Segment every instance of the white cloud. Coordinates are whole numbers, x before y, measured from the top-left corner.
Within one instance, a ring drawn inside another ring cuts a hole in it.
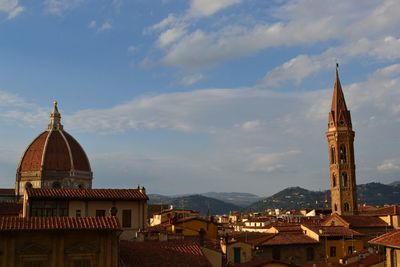
[[[249,170],[251,171],[262,172],[267,172],[267,173],[275,171],[284,167],[285,167],[285,162],[288,162],[288,158],[289,158],[293,157],[302,153],[301,151],[295,150],[291,150],[285,152],[275,153],[259,154],[254,156],[254,158]]]
[[[108,31],[112,29],[112,25],[110,21],[106,21],[98,27],[97,31],[100,32]]]
[[[25,9],[24,7],[20,5],[18,0],[0,0],[0,12],[2,12],[7,13],[8,17],[8,19],[12,19],[14,18],[23,12]]]
[[[265,76],[263,82],[269,86],[278,86],[285,82],[290,81],[298,84],[306,78],[322,70],[332,69],[336,60],[343,63],[361,55],[368,57],[392,61],[400,58],[400,39],[397,39],[392,36],[387,36],[373,40],[363,38],[352,43],[341,46],[330,48],[318,55],[299,55],[268,72]]]
[[[246,131],[251,131],[261,127],[264,124],[259,120],[249,120],[251,121],[247,121],[241,124],[236,124],[236,126],[241,128],[242,129]]]
[[[63,15],[66,12],[76,8],[80,6],[86,0],[45,0],[43,4],[44,5],[44,9],[47,14],[59,16]]]
[[[196,83],[202,79],[203,79],[203,75],[198,73],[199,74],[193,74],[185,76],[182,78],[181,83],[183,85],[188,86],[192,85]]]
[[[400,160],[392,159],[390,160],[384,160],[381,164],[377,166],[377,170],[381,172],[388,172],[399,171],[400,169]]]
[[[186,31],[185,30],[183,27],[174,27],[176,28],[171,28],[161,33],[158,39],[158,45],[159,47],[163,47],[167,46],[176,41],[182,36],[184,35]]]
[[[138,50],[138,47],[134,45],[129,45],[131,46],[128,46],[127,50],[129,51],[127,52],[134,53]]]
[[[88,28],[92,28],[90,29],[96,28],[97,24],[98,23],[94,20],[90,21],[88,24]]]
[[[191,5],[188,11],[188,15],[191,16],[208,16],[212,15],[221,10],[241,2],[241,0],[192,0]]]
[[[158,23],[150,27],[151,30],[162,30],[172,25],[174,25],[177,21],[177,19],[175,15],[171,14],[170,13],[167,17]]]

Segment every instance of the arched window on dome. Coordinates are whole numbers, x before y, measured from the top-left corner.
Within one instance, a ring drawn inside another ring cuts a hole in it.
[[[330,150],[331,154],[331,164],[335,164],[336,163],[335,156],[335,149],[333,145]]]
[[[57,181],[56,181],[52,183],[52,188],[61,188],[61,183]]]
[[[346,163],[346,148],[344,144],[341,144],[340,147],[339,152],[340,162],[341,164]]]
[[[30,182],[26,182],[25,185],[25,189],[32,188],[33,186]]]
[[[337,183],[336,182],[336,176],[334,173],[332,176],[332,183],[333,187],[336,187]]]
[[[349,203],[344,203],[344,210],[345,212],[349,212],[350,208]]]
[[[347,174],[346,172],[342,172],[341,177],[342,183],[342,187],[348,187],[348,179]]]

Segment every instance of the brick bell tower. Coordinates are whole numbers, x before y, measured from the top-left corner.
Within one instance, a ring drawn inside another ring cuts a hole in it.
[[[332,212],[341,215],[353,215],[357,213],[357,203],[356,180],[355,168],[354,149],[353,145],[355,133],[352,129],[352,125],[350,112],[347,108],[339,77],[337,63],[336,68],[336,77],[333,90],[332,104],[328,119],[328,130],[326,134],[329,148],[330,172],[331,198]]]

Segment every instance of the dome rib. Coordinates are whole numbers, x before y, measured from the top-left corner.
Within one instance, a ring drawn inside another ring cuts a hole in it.
[[[42,153],[41,164],[41,169],[43,169],[44,165],[45,157],[46,153],[49,140],[49,138],[51,135],[53,131],[47,131],[49,132],[46,139]]]
[[[73,155],[71,151],[70,145],[65,136],[63,132],[64,131],[58,130],[66,144],[69,154],[71,167],[71,171],[72,170],[76,169],[74,167]]]

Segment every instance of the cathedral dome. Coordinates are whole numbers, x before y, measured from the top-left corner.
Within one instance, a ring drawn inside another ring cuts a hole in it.
[[[80,187],[91,188],[92,174],[90,164],[87,155],[79,143],[69,134],[64,130],[61,121],[61,116],[58,111],[57,102],[54,102],[54,107],[50,117],[50,122],[46,130],[37,136],[25,151],[17,168],[17,183],[21,189],[28,187],[42,188],[43,187]],[[18,187],[17,189],[21,194],[21,190]]]

